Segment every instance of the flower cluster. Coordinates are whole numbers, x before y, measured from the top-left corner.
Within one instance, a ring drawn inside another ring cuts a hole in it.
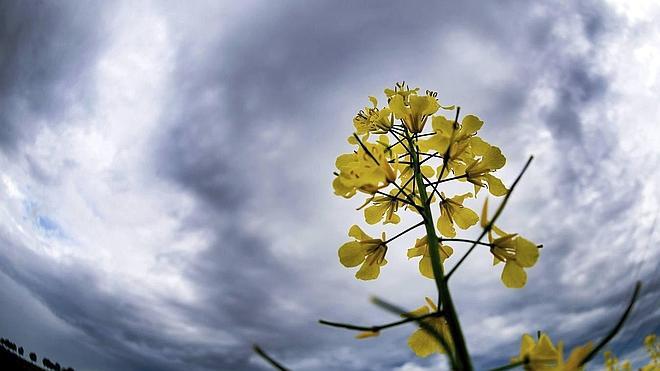
[[[440,282],[445,279],[442,265],[454,254],[456,243],[465,242],[489,246],[495,264],[505,263],[501,278],[506,287],[520,288],[525,285],[527,278],[525,271],[537,262],[539,255],[538,246],[517,234],[507,234],[487,221],[487,203],[481,216],[465,205],[466,201],[476,198],[483,187],[494,197],[506,196],[508,189],[495,173],[506,164],[506,159],[499,148],[488,143],[476,135],[485,123],[475,115],[466,115],[459,120],[460,107],[443,106],[438,102],[437,93],[431,91],[421,94],[419,88],[411,89],[402,82],[392,89],[385,89],[386,104],[380,107],[377,97],[369,97],[370,105],[359,111],[353,120],[354,132],[347,140],[354,150],[337,157],[333,187],[336,195],[349,199],[359,194],[366,195],[366,200],[357,210],[362,210],[367,224],[400,224],[402,210],[416,214],[422,221],[387,240],[384,233],[380,239],[370,237],[355,224],[349,229],[349,236],[354,239],[341,246],[338,253],[341,264],[348,268],[359,267],[355,276],[362,280],[376,280],[387,262],[388,244],[400,236],[422,225],[426,226],[426,234],[417,239],[415,245],[407,250],[408,259],[419,257],[418,268],[422,276]],[[421,328],[410,338],[409,345],[417,355],[424,356],[440,350],[433,338]],[[465,230],[479,226],[488,231],[489,243],[456,238],[458,229]],[[433,328],[437,327],[451,341],[450,331],[445,318],[440,316],[425,319]],[[448,182],[454,182],[460,187],[470,186],[467,191],[456,194],[446,194]],[[419,313],[439,310],[429,302],[429,306],[418,309]],[[446,117],[447,112],[453,114],[455,118]]]

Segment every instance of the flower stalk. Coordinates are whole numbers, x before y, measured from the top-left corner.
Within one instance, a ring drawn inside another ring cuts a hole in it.
[[[459,319],[454,306],[447,282],[444,277],[444,271],[439,252],[439,240],[436,232],[429,200],[424,184],[423,177],[419,162],[419,148],[413,143],[413,139],[410,135],[406,133],[409,149],[416,148],[410,152],[412,158],[414,175],[417,182],[422,206],[422,214],[427,234],[432,267],[435,282],[438,290],[439,300],[450,330],[451,337],[454,343],[455,361],[454,369],[467,370],[473,370],[467,346],[461,328]]]

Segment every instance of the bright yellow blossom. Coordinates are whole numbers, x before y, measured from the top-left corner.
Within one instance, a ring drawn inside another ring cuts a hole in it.
[[[502,272],[501,279],[505,286],[511,288],[522,288],[526,283],[527,275],[523,268],[530,268],[536,263],[539,257],[538,247],[532,242],[516,234],[508,234],[500,229],[493,225],[487,234],[491,245],[490,250],[493,255],[493,266],[501,262],[506,262]],[[488,224],[487,216],[488,200],[486,200],[482,213],[481,222],[482,227],[486,227]],[[493,231],[500,237],[493,238]]]
[[[378,109],[377,106],[378,103],[376,97],[370,96],[369,98],[374,107],[365,107],[365,109],[358,112],[358,113],[353,120],[357,135],[362,135],[368,133],[385,133],[393,126],[391,115],[392,114],[389,108]]]
[[[375,239],[369,236],[357,225],[353,225],[350,229],[348,235],[356,239],[344,244],[340,247],[338,253],[341,264],[347,267],[355,267],[361,265],[355,276],[359,279],[364,280],[369,280],[376,279],[379,275],[381,266],[388,264],[385,258],[387,247],[385,243],[385,234],[383,233],[381,239]]]
[[[402,120],[404,124],[411,133],[421,133],[428,118],[437,111],[440,107],[435,97],[427,95],[423,96],[420,96],[416,94],[409,94],[407,103],[402,95],[398,94],[392,96],[389,102],[389,108],[396,118]]]
[[[407,253],[408,259],[419,256],[423,256],[419,262],[419,269],[422,275],[433,280],[434,276],[432,266],[432,262],[428,244],[428,236],[417,239],[414,247],[408,249]],[[450,246],[439,244],[438,250],[441,261],[442,262],[453,254],[453,250]]]
[[[365,145],[359,147],[356,153],[341,154],[336,161],[336,166],[339,172],[333,182],[333,187],[336,194],[346,198],[349,198],[356,194],[356,190],[371,194],[393,182],[396,178],[396,173],[389,162],[388,158],[386,154],[387,145],[379,143],[370,143],[365,140],[361,142]]]
[[[519,356],[511,359],[512,363],[523,361],[526,361],[525,369],[530,370],[538,370],[551,369],[557,366],[559,355],[559,350],[556,349],[547,335],[542,333],[537,343],[532,336],[528,334],[524,334],[521,341],[520,352]]]
[[[462,119],[462,123],[458,125],[454,129],[454,121],[440,115],[432,117],[432,124],[435,134],[428,139],[418,141],[420,150],[424,152],[435,151],[444,156],[451,142],[447,159],[447,169],[443,174],[443,178],[448,175],[450,171],[457,173],[457,169],[464,169],[466,163],[470,162],[477,156],[483,155],[489,146],[486,142],[475,135],[484,123],[477,116],[471,115],[467,115]],[[438,172],[441,171],[439,167]]]
[[[559,342],[555,348],[547,334],[542,333],[537,343],[532,336],[528,334],[523,335],[521,343],[521,348],[519,356],[512,358],[512,362],[527,361],[524,365],[525,370],[534,371],[540,370],[559,371],[576,371],[581,370],[580,364],[589,353],[593,347],[591,341],[584,345],[573,348],[568,359],[564,362],[563,353],[563,342]]]
[[[399,95],[403,97],[405,103],[407,104],[409,95],[413,94],[417,94],[420,89],[418,88],[411,89],[404,83],[395,83],[395,89],[391,89],[387,88],[384,91],[385,95],[390,99],[395,95]]]
[[[369,224],[375,224],[384,219],[384,224],[399,224],[400,218],[396,213],[399,207],[400,202],[396,196],[399,192],[398,189],[392,189],[389,196],[384,195],[380,196],[374,196],[370,201],[372,205],[364,209],[365,220]]]
[[[462,205],[465,198],[472,197],[472,193],[466,193],[462,195],[457,195],[451,198],[446,198],[443,192],[441,193],[440,212],[440,216],[437,222],[437,228],[443,236],[450,237],[456,237],[456,232],[453,225],[455,224],[462,229],[466,229],[476,224],[480,217],[472,210]]]
[[[492,195],[497,196],[504,196],[508,191],[500,179],[492,175],[491,173],[503,167],[506,163],[506,159],[499,148],[494,146],[489,146],[483,155],[478,159],[468,163],[463,172],[466,176],[466,180],[474,184],[475,190],[475,194],[483,187],[487,187]]]
[[[408,344],[411,350],[419,357],[426,357],[434,353],[446,353],[438,340],[431,333],[420,327],[408,339]],[[448,324],[443,317],[429,317],[421,320],[427,325],[434,329],[437,333],[441,335],[449,347],[453,347],[453,343],[451,337]],[[438,308],[432,300],[427,297],[426,300],[427,304],[409,313],[409,316],[419,317],[433,312],[437,312]]]

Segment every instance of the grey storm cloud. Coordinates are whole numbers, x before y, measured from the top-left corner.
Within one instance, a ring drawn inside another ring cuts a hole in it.
[[[96,26],[102,23],[106,8],[100,4],[61,3],[41,1],[3,1],[0,5],[0,81],[0,143],[5,152],[16,149],[23,142],[32,140],[36,132],[48,122],[59,117],[74,102],[89,101],[94,91],[89,85],[91,63],[95,60],[96,52],[103,46],[104,36]]]
[[[406,333],[397,333],[346,349],[346,334],[316,325],[319,315],[344,315],[351,309],[342,305],[343,293],[329,295],[316,286],[335,284],[333,277],[312,276],[277,256],[267,235],[251,230],[248,221],[256,215],[308,222],[324,211],[314,210],[318,189],[300,195],[300,189],[317,184],[289,169],[331,173],[331,164],[311,163],[337,144],[327,142],[341,126],[348,134],[349,124],[340,124],[336,105],[366,101],[366,96],[398,80],[409,79],[414,85],[428,74],[461,92],[455,97],[469,99],[472,90],[452,75],[484,76],[493,63],[486,49],[475,70],[461,64],[458,54],[424,55],[426,49],[443,50],[459,30],[514,61],[515,74],[473,96],[483,115],[513,131],[526,129],[521,117],[532,101],[532,89],[547,78],[557,99],[538,111],[540,125],[552,134],[557,152],[570,158],[553,163],[552,195],[560,204],[548,206],[538,199],[526,207],[555,213],[551,224],[541,215],[529,219],[545,246],[543,262],[530,275],[560,278],[570,272],[576,246],[608,245],[613,234],[632,232],[617,221],[634,217],[636,180],[616,177],[604,164],[616,147],[616,136],[605,127],[595,132],[585,129],[583,110],[601,105],[610,88],[609,77],[598,69],[595,53],[572,53],[550,29],[569,12],[577,18],[578,30],[567,38],[581,38],[595,50],[605,43],[619,21],[607,8],[592,2],[555,8],[545,3],[543,16],[536,15],[537,6],[515,2],[467,2],[458,7],[443,3],[426,4],[394,3],[386,8],[376,1],[353,3],[327,2],[247,5],[253,7],[244,22],[229,22],[233,12],[217,5],[197,3],[186,9],[160,4],[153,9],[163,14],[178,40],[173,45],[175,66],[166,86],[165,102],[151,150],[155,176],[194,196],[196,211],[184,218],[180,233],[210,232],[207,248],[187,255],[165,253],[159,258],[180,264],[200,295],[195,304],[163,297],[164,308],[213,333],[212,338],[229,338],[227,345],[198,344],[165,332],[140,298],[103,293],[92,266],[58,265],[1,234],[0,270],[42,303],[59,319],[83,335],[99,361],[69,354],[67,362],[102,369],[264,369],[249,349],[254,340],[300,369],[393,369],[415,359],[402,346]],[[115,10],[111,6],[4,1],[0,8],[0,149],[7,155],[21,154],[21,146],[40,130],[58,120],[75,101],[93,105],[92,67],[111,34],[105,23]],[[586,298],[584,283],[530,279],[530,289],[505,301],[495,301],[485,310],[514,322],[520,315],[509,308],[532,307],[524,316],[544,319],[548,330],[579,342],[600,334],[619,316],[623,303],[633,288],[623,269],[598,271],[601,279],[592,284],[605,294]],[[297,144],[271,159],[263,154],[278,143],[259,137],[265,128]],[[563,329],[561,315],[584,314],[595,308],[605,308],[598,322],[590,321]],[[658,316],[637,317],[619,341],[624,346],[641,328],[658,327]],[[637,310],[650,313],[658,293],[657,280],[645,288]],[[477,356],[479,366],[498,366],[501,354]],[[590,181],[604,185],[590,202],[582,201],[581,194],[592,189]],[[0,315],[2,331],[11,330],[10,314]],[[577,227],[572,221],[586,216],[577,207],[590,208],[592,214]],[[202,26],[201,15],[219,20]],[[39,164],[33,164],[31,176],[39,178]],[[606,143],[609,151],[594,148],[594,143]],[[451,50],[468,51],[471,45],[461,45]],[[433,360],[419,360],[417,364],[430,365]],[[10,293],[0,295],[1,300],[10,300]],[[290,309],[291,302],[305,309]],[[517,345],[505,343],[514,353]],[[466,302],[480,305],[473,297]]]

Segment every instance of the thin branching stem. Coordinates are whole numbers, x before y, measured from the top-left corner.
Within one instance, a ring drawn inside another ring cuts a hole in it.
[[[441,241],[444,242],[459,242],[474,243],[479,245],[488,246],[492,246],[492,244],[484,242],[466,239],[456,238],[452,238],[446,239],[448,238],[442,238]]]
[[[344,323],[334,322],[323,320],[317,321],[321,324],[328,326],[342,328],[350,330],[378,332],[382,330],[398,326],[407,323],[415,321],[419,321],[427,318],[434,317],[440,317],[443,315],[442,312],[433,312],[421,316],[415,317],[408,317],[404,319],[397,321],[381,325],[367,326],[362,326]]]
[[[629,315],[638,296],[641,289],[641,282],[637,281],[634,289],[633,294],[628,305],[626,309],[619,320],[616,324],[610,331],[591,351],[580,363],[580,367],[586,363],[596,356],[599,351],[621,330],[625,321]]]
[[[443,161],[443,165],[439,174],[437,179],[442,180],[444,173],[447,169],[451,148],[452,147],[455,134],[458,124],[458,120],[460,113],[460,107],[457,107],[456,112],[455,119],[452,128],[452,133],[450,137],[449,143],[445,152],[442,157]],[[434,195],[438,193],[438,188],[439,182],[432,185],[433,189],[428,199],[430,203]]]
[[[376,191],[376,194],[379,194],[385,196],[389,198],[408,205],[415,207],[417,207],[418,206],[412,203],[407,200],[392,195],[381,191]]]
[[[270,356],[262,349],[257,345],[255,345],[257,344],[253,345],[253,350],[274,368],[281,371],[287,371],[289,370]]]
[[[410,227],[399,233],[393,237],[383,242],[386,244],[392,241],[410,231],[424,224],[424,221],[422,221]]]
[[[524,360],[512,363],[508,365],[503,366],[491,369],[488,371],[501,371],[513,369],[519,367],[517,366],[522,366],[528,364],[530,360],[526,357]]]
[[[424,185],[423,176],[419,162],[419,157],[417,153],[420,149],[413,143],[413,139],[407,132],[406,136],[408,141],[409,147],[415,149],[411,152],[411,157],[414,164],[413,168],[416,181],[420,186],[419,191],[422,206],[422,216],[424,219],[427,236],[428,248],[431,259],[431,264],[435,282],[438,291],[439,301],[444,313],[454,345],[455,357],[454,369],[470,371],[473,369],[467,347],[460,324],[445,277],[443,268],[439,252],[439,242],[438,237],[435,231],[435,226],[429,200]]]
[[[464,174],[450,178],[442,179],[434,182],[430,182],[425,186],[431,186],[442,183],[451,181],[468,177],[468,174]]]
[[[375,157],[368,149],[364,144],[356,133],[353,134],[353,135],[355,139],[356,139],[363,150],[372,158],[375,163],[379,166],[381,165]],[[413,205],[414,203],[414,199],[400,187],[394,182],[390,183],[392,184],[399,189],[399,193],[404,195]]]

